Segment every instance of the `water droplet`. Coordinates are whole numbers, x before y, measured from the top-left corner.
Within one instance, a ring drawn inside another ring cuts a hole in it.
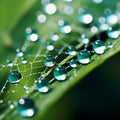
[[[94,44],[93,42],[93,49],[95,52],[95,53],[99,54],[103,54],[105,51],[106,47],[103,41],[99,40],[97,40],[97,42],[96,40]]]
[[[76,68],[77,66],[77,61],[74,59],[72,59],[69,63],[72,68]]]
[[[54,49],[54,45],[50,43],[49,42],[46,46],[46,49],[49,51],[53,51]]]
[[[58,35],[54,33],[54,35],[53,33],[50,37],[50,40],[54,41],[58,41],[59,40],[59,36]]]
[[[24,54],[22,50],[20,49],[16,49],[17,56],[22,57]]]
[[[110,42],[108,42],[107,45],[108,48],[113,48],[113,44]]]
[[[54,73],[54,78],[59,81],[63,81],[66,80],[67,76],[67,72],[65,68],[66,67],[60,66],[58,68],[57,66],[54,70],[54,71],[53,75]]]
[[[0,104],[4,103],[3,102],[2,98],[1,100],[0,98]]]
[[[107,34],[109,38],[115,39],[119,38],[120,34],[119,30],[115,28],[111,28],[111,29],[107,31]]]
[[[23,57],[22,56],[21,63],[23,64],[27,64],[27,59]]]
[[[39,92],[43,93],[47,93],[50,89],[50,85],[47,79],[41,79],[36,82],[36,87]]]
[[[93,33],[97,33],[98,32],[98,28],[96,26],[92,26],[91,29],[92,34]]]
[[[24,88],[26,93],[29,93],[29,86],[28,88],[25,84]]]
[[[79,62],[82,64],[88,64],[91,60],[91,58],[90,60],[91,56],[90,52],[86,50],[82,50],[82,52],[81,50],[77,57]]]
[[[13,62],[9,60],[7,60],[7,66],[12,67],[13,66]]]
[[[44,65],[48,67],[53,67],[55,64],[55,60],[53,56],[50,55],[48,56],[44,59]]]
[[[64,9],[64,13],[68,15],[72,15],[74,10],[72,6],[65,6]]]
[[[40,77],[45,78],[46,74],[45,72],[41,72]]]
[[[21,77],[22,77],[20,72],[17,71],[13,71],[9,73],[8,77],[8,81],[11,83],[16,84],[16,83],[20,82]]]
[[[80,42],[82,42],[84,44],[88,44],[89,42],[89,40],[85,34],[84,33],[81,37]]]
[[[36,112],[36,110],[33,100],[29,98],[20,98],[18,102],[17,109],[19,114],[23,117],[27,117],[28,118],[34,116]]]
[[[13,102],[10,101],[8,102],[10,109],[14,109],[15,106]]]
[[[61,20],[58,21],[59,28],[61,32],[62,33],[67,34],[71,32],[72,30],[71,26],[65,21]]]
[[[92,0],[95,4],[99,4],[103,2],[103,0]]]
[[[40,13],[37,17],[38,22],[43,23],[45,23],[47,18],[46,17],[44,14]]]
[[[79,19],[80,23],[85,24],[90,24],[93,20],[93,16],[89,13],[86,11],[82,9],[78,10],[78,21]]]
[[[36,30],[31,28],[27,28],[26,31],[26,39],[29,41],[34,42],[38,40],[39,38]]]
[[[68,54],[73,56],[77,54],[76,48],[73,46],[72,46],[68,48]]]
[[[46,3],[48,4],[44,4],[44,10],[47,14],[52,15],[56,13],[57,9],[56,5],[53,3]]]

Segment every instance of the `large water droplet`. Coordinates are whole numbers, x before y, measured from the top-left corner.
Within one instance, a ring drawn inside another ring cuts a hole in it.
[[[36,30],[31,28],[27,28],[26,31],[26,39],[29,41],[34,42],[38,40],[39,38]]]
[[[17,107],[18,113],[23,117],[27,117],[28,118],[34,116],[36,112],[36,110],[33,100],[29,98],[23,98],[19,99]]]
[[[71,32],[72,30],[71,26],[65,21],[61,20],[58,21],[59,28],[62,33],[67,34]]]
[[[69,63],[72,68],[76,68],[77,66],[77,61],[74,59],[72,59]]]
[[[54,70],[54,71],[53,75],[54,73],[54,78],[59,81],[63,81],[66,80],[67,76],[67,72],[65,68],[66,67],[60,66],[58,68],[57,66]]]
[[[119,38],[120,35],[120,31],[119,30],[115,28],[111,28],[111,29],[107,31],[107,34],[109,38],[115,39]]]
[[[97,42],[96,40],[94,44],[93,42],[93,49],[95,52],[95,53],[99,54],[103,54],[105,51],[106,47],[103,41],[99,40],[97,40]]]
[[[80,23],[85,24],[90,24],[93,20],[93,16],[89,13],[86,11],[82,9],[78,10],[78,21],[79,19]]]
[[[50,89],[50,85],[47,79],[41,79],[36,82],[36,87],[39,92],[43,93],[47,93]]]
[[[48,56],[44,59],[44,65],[48,67],[53,67],[55,64],[55,60],[53,56],[50,55]]]
[[[11,83],[15,84],[20,82],[21,77],[22,77],[20,72],[16,71],[13,71],[9,73],[7,80]]]
[[[77,57],[79,62],[82,64],[88,64],[91,60],[91,58],[90,60],[91,56],[90,52],[86,50],[82,50],[82,52],[81,50]]]
[[[73,46],[72,46],[68,48],[68,54],[73,56],[77,54],[76,48]]]

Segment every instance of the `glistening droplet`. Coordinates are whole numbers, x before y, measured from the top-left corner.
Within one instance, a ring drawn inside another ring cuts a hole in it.
[[[44,61],[44,65],[48,67],[53,67],[55,64],[55,60],[53,56],[49,55],[50,56],[45,57]]]
[[[57,66],[54,70],[54,73],[53,74],[55,79],[59,81],[63,81],[66,80],[67,76],[67,72],[65,68],[66,67],[60,66],[58,68]]]
[[[79,62],[82,64],[88,64],[91,60],[91,56],[90,52],[86,50],[82,50],[82,52],[81,50],[77,57]]]
[[[20,82],[21,77],[22,77],[20,72],[18,71],[13,71],[9,73],[7,80],[11,83],[15,84]]]
[[[34,116],[36,112],[36,110],[33,100],[29,98],[20,98],[18,102],[17,109],[19,114],[23,117],[27,117],[28,118]]]
[[[47,79],[39,79],[38,81],[37,79],[36,86],[37,90],[41,93],[47,93],[50,89],[50,84],[49,84]]]

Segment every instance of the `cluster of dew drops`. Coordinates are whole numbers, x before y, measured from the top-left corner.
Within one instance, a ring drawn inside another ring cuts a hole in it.
[[[83,33],[80,38],[79,41],[83,44],[83,48],[85,48],[80,50],[74,46],[70,46],[66,52],[64,53],[69,55],[73,59],[71,59],[66,63],[70,65],[66,66],[64,65],[56,65],[56,57],[55,57],[51,55],[47,55],[44,59],[44,66],[48,67],[49,68],[54,68],[53,71],[54,80],[55,80],[60,81],[64,81],[66,80],[68,76],[67,74],[68,70],[68,66],[72,68],[76,68],[79,63],[83,65],[88,64],[91,62],[91,55],[96,54],[100,55],[105,53],[106,49],[112,49],[113,47],[112,42],[108,42],[105,45],[105,41],[99,38],[99,37],[92,41],[88,38],[86,34]],[[78,12],[77,18],[81,25],[89,25],[90,27],[90,31],[95,34],[99,31],[102,31],[107,37],[114,40],[119,38],[120,34],[120,32],[117,27],[112,27],[115,25],[119,22],[120,18],[120,13],[118,9],[116,10],[118,11],[113,13],[110,9],[105,10],[105,15],[102,15],[104,16],[98,18],[98,20],[99,24],[97,25],[91,26],[91,23],[93,23],[93,15],[88,11],[84,9],[79,9]],[[37,110],[33,100],[27,97],[23,97],[18,100],[16,107],[19,114],[23,117],[31,117],[35,115]],[[41,12],[37,17],[37,21],[41,24],[45,24],[45,23],[47,19],[46,13],[47,14],[51,15],[56,14],[57,8],[56,4],[55,3],[50,1],[51,0],[42,0],[42,3],[44,14]],[[41,76],[35,82],[37,91],[41,93],[47,93],[51,90],[51,86],[50,85],[53,81],[53,80],[49,81],[45,78],[45,73],[41,71]],[[60,20],[58,22],[59,31],[64,35],[68,34],[72,32],[72,28],[68,21]],[[21,73],[16,70],[9,72],[7,81],[12,84],[14,84],[19,83],[22,77]],[[31,28],[27,28],[26,31],[26,38],[30,43],[35,42],[39,40],[39,35],[38,35],[36,30]],[[15,51],[17,52],[17,56],[21,57],[21,60],[22,64],[27,64],[27,60],[24,56],[24,52],[22,50],[18,49]],[[67,5],[66,7],[65,5],[63,12],[67,15],[72,15],[74,11],[74,9],[71,5]],[[50,36],[50,40],[54,42],[59,41],[59,35],[54,33]],[[47,44],[46,47],[47,51],[54,51],[55,47],[53,44]],[[92,0],[90,1],[94,4],[101,4],[105,1],[103,0]],[[9,67],[11,67],[15,64],[12,61],[8,60],[7,62]],[[10,108],[13,109],[16,105],[9,103],[10,104]],[[64,2],[68,2],[68,4],[73,1],[71,0],[63,0]]]

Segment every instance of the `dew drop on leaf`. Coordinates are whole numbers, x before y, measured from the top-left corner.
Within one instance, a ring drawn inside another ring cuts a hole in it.
[[[91,60],[91,58],[90,60],[91,56],[90,52],[86,50],[82,50],[82,52],[81,50],[77,57],[79,62],[82,64],[88,64]]]
[[[23,117],[27,117],[28,118],[34,116],[36,112],[36,108],[34,104],[34,101],[32,99],[28,98],[20,98],[17,105],[17,109],[19,114]]]
[[[63,20],[59,20],[58,23],[59,29],[61,33],[66,34],[70,33],[72,30],[72,29],[68,22],[67,22]]]
[[[8,81],[9,82],[13,84],[19,83],[21,78],[22,77],[20,72],[18,71],[13,71],[11,72],[10,72],[7,79]]]
[[[53,75],[54,73],[54,78],[59,81],[63,81],[66,80],[67,76],[67,72],[65,68],[66,67],[60,66],[58,68],[57,66],[54,70],[54,71]]]
[[[49,55],[50,56],[46,56],[44,60],[44,65],[48,67],[53,67],[55,64],[55,60],[53,56]]]
[[[77,61],[74,59],[73,59],[69,62],[70,66],[70,67],[75,68],[77,67]]]
[[[47,79],[39,79],[38,81],[37,79],[36,86],[37,90],[41,93],[47,93],[50,89],[50,85]]]
[[[26,31],[26,39],[29,41],[34,42],[38,40],[39,38],[39,37],[36,30],[31,28],[27,28]]]
[[[97,42],[96,40],[94,44],[93,42],[93,49],[96,54],[103,54],[105,51],[106,47],[103,41],[99,40],[97,40]]]
[[[68,48],[68,54],[73,56],[77,54],[76,48],[73,46],[72,46]]]

